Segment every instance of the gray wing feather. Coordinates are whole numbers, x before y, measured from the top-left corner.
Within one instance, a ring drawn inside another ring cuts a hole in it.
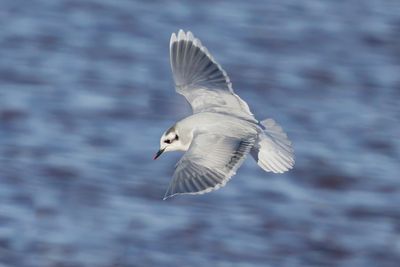
[[[253,116],[249,109],[247,103],[234,93],[231,82],[227,74],[202,44],[199,39],[195,38],[191,32],[186,33],[181,29],[177,35],[173,32],[170,42],[170,61],[177,92],[183,95],[192,107],[193,113],[208,111],[219,112],[229,112],[244,117],[252,117]]]
[[[174,32],[171,37],[170,46],[170,57],[171,65],[177,90],[182,92],[190,87],[197,88],[203,88],[225,90],[233,92],[230,80],[226,73],[218,63],[214,59],[205,47],[201,43],[199,39],[195,38],[191,32],[184,33],[181,29],[176,37]]]
[[[164,199],[179,194],[203,194],[217,189],[225,185],[236,172],[253,146],[255,141],[255,137],[241,138],[237,138],[205,133],[195,137],[189,149],[178,163],[177,163],[173,178],[165,195]]]

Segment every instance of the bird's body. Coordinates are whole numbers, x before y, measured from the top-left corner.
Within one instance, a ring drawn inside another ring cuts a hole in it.
[[[270,119],[259,122],[254,117],[245,101],[233,92],[230,80],[226,73],[196,37],[190,32],[184,33],[181,29],[177,36],[172,34],[170,44],[171,64],[177,91],[185,97],[192,107],[193,115],[186,117],[169,128],[162,136],[160,142],[160,149],[155,159],[164,152],[178,150],[186,152],[176,166],[174,177],[164,198],[179,194],[201,194],[220,188],[232,177],[243,162],[247,154],[251,153],[260,167],[267,171],[282,173],[292,168],[294,164],[294,157],[290,142],[280,126]]]
[[[187,117],[176,123],[177,127],[183,130],[182,132],[190,132],[192,137],[194,132],[211,132],[217,134],[224,134],[227,136],[234,136],[239,132],[243,131],[247,131],[251,132],[256,136],[261,129],[260,126],[254,121],[248,121],[241,118],[224,114],[212,112],[202,112]]]

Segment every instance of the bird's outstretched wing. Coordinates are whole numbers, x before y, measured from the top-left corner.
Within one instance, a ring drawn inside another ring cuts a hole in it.
[[[195,38],[190,31],[186,33],[181,29],[177,35],[173,32],[170,42],[170,61],[177,92],[185,97],[191,106],[194,113],[209,111],[225,113],[229,113],[243,117],[254,118],[248,106],[239,96],[234,93],[231,82],[227,74],[202,44],[199,39]]]
[[[165,195],[164,199],[179,194],[201,194],[210,192],[224,186],[229,179],[234,175],[255,143],[255,136],[241,137],[230,137],[218,134],[201,133],[194,136],[194,138],[189,149],[184,155],[181,160],[177,163],[173,178]]]

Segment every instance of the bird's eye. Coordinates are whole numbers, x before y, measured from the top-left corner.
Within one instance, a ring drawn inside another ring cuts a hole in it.
[[[172,142],[168,139],[164,141],[165,143],[170,144]]]
[[[174,139],[176,140],[179,140],[178,134],[177,136],[176,134]]]

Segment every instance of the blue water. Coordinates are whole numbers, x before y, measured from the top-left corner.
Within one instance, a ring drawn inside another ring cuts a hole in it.
[[[3,0],[0,4],[0,266],[88,266],[92,267],[125,266],[341,266],[364,267],[369,266],[398,267],[400,259],[400,2],[394,0],[342,1],[132,1]],[[294,143],[297,163],[294,170],[282,175],[263,172],[250,157],[227,186],[215,192],[199,196],[182,196],[162,201],[180,153],[170,153],[152,162],[162,133],[177,120],[189,114],[190,110],[182,97],[175,93],[170,71],[168,49],[170,34],[181,28],[194,32],[229,73],[235,90],[248,104],[259,119],[272,117],[282,125]]]

